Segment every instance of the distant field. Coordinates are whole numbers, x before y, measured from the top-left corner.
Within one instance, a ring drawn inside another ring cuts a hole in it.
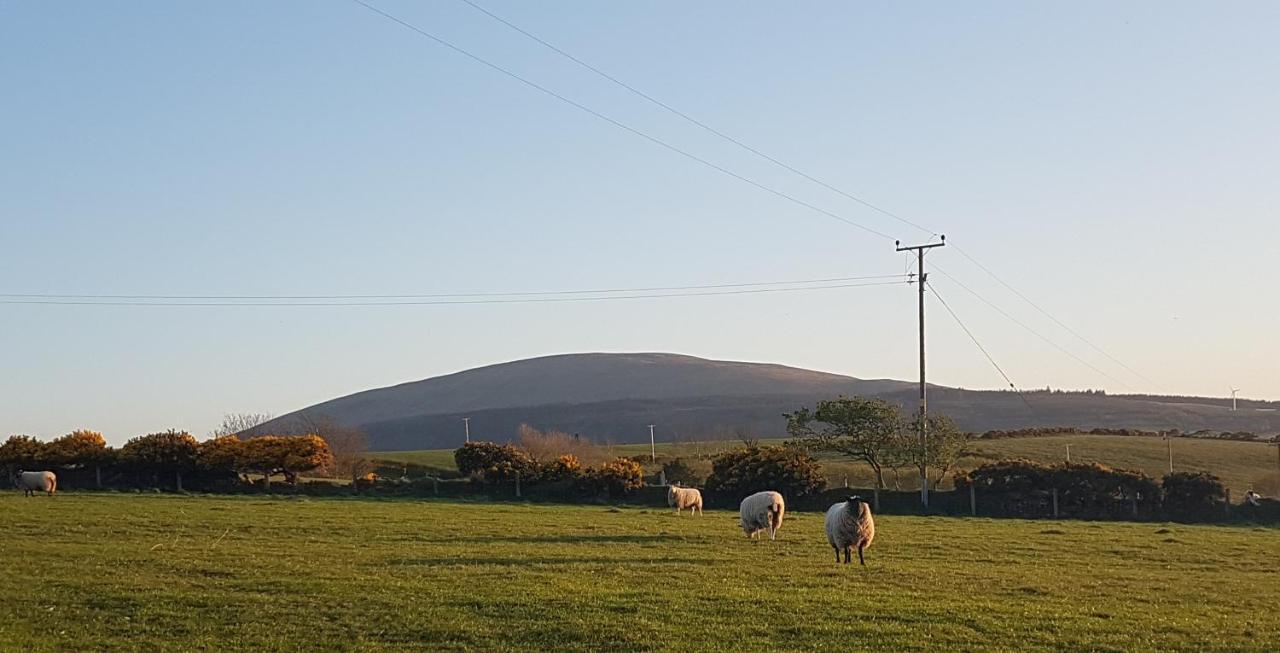
[[[142,651],[681,651],[777,650],[1280,651],[1280,625],[1270,608],[1280,604],[1280,571],[1274,563],[1278,530],[1261,528],[883,516],[866,567],[834,565],[818,513],[788,515],[778,542],[744,540],[734,514],[711,510],[701,519],[652,509],[424,501],[77,494],[30,498],[11,492],[0,495],[6,538],[0,550],[0,649],[29,652],[81,650]]]
[[[961,460],[960,468],[969,469],[993,460],[1023,458],[1043,462],[1065,461],[1067,444],[1070,444],[1072,461],[1102,463],[1115,467],[1141,470],[1156,478],[1162,477],[1169,469],[1165,442],[1157,438],[1078,434],[1050,437],[979,440],[974,445],[974,455]],[[1237,498],[1251,487],[1270,496],[1280,495],[1280,478],[1275,447],[1264,443],[1186,438],[1178,438],[1173,441],[1175,471],[1209,471],[1221,477]],[[867,487],[872,483],[872,474],[865,465],[827,459],[824,463],[830,485],[842,485],[847,476],[850,486]],[[377,452],[374,457],[454,469],[453,449],[397,452]],[[708,454],[740,444],[735,441],[701,443],[663,443],[656,446],[659,454],[691,457]],[[613,445],[609,447],[614,455],[647,455],[650,446],[643,445]],[[900,483],[903,488],[918,488],[916,481],[904,470]]]

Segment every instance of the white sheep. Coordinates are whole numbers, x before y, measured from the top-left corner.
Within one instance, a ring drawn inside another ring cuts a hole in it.
[[[32,496],[37,492],[46,492],[51,496],[56,492],[57,482],[56,475],[50,471],[23,471],[19,470],[14,479],[15,486],[24,491],[25,496]]]
[[[836,562],[841,563],[841,551],[844,555],[843,563],[851,562],[851,549],[856,547],[860,564],[865,565],[863,552],[871,544],[875,534],[875,525],[870,506],[857,495],[849,497],[848,501],[832,505],[826,512],[825,525],[828,541],[835,551]]]
[[[668,493],[668,505],[674,507],[678,514],[685,508],[690,509],[691,514],[695,512],[701,516],[703,508],[703,500],[700,491],[694,488],[683,488],[674,484],[669,486]]]
[[[785,503],[782,495],[775,491],[762,491],[749,496],[742,501],[740,507],[740,514],[741,526],[746,536],[753,539],[762,531],[768,530],[771,540],[776,539],[776,533],[780,529],[785,511]]]

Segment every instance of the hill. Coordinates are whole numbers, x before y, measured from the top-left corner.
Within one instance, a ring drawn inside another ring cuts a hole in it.
[[[664,353],[591,353],[550,356],[500,364],[352,394],[286,414],[262,427],[267,430],[290,423],[301,415],[322,416],[365,430],[375,450],[426,449],[456,446],[462,435],[462,417],[469,417],[474,437],[506,441],[521,423],[588,435],[597,441],[631,442],[648,441],[647,424],[656,424],[658,441],[716,438],[743,432],[765,437],[784,436],[781,414],[823,398],[854,394],[879,397],[911,407],[916,401],[915,383],[882,379],[869,380],[773,364],[711,360]],[[1273,403],[1234,412],[1210,399],[1191,401],[1186,398],[1121,397],[1095,393],[1033,392],[1023,398],[1011,392],[969,390],[931,385],[931,408],[952,416],[964,429],[979,430],[1061,425],[1161,429],[1280,432],[1280,414]]]

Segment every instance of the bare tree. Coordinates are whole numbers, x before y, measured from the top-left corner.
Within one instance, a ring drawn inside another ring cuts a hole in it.
[[[357,427],[343,425],[328,415],[309,413],[303,413],[292,418],[279,432],[283,435],[318,435],[326,441],[333,456],[332,472],[335,476],[352,479],[353,485],[357,479],[372,468],[372,461],[368,454],[368,440],[366,434]]]
[[[231,435],[252,435],[253,430],[272,419],[272,415],[268,413],[232,413],[224,415],[221,425],[212,431],[211,436],[216,438]]]
[[[594,465],[605,461],[608,457],[603,449],[592,442],[589,438],[576,434],[571,435],[562,431],[554,430],[543,432],[527,424],[521,424],[518,429],[519,445],[534,460],[541,463],[548,463],[563,455],[574,455],[583,465]]]

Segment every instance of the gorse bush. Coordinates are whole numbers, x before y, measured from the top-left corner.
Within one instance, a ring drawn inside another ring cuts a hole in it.
[[[820,464],[806,452],[796,447],[778,446],[745,446],[718,454],[712,461],[712,472],[706,481],[706,490],[737,499],[762,490],[774,490],[780,492],[786,497],[801,497],[821,491],[826,483]]]
[[[583,467],[578,458],[572,454],[565,454],[542,466],[540,475],[543,480],[554,482],[573,479],[582,473]]]
[[[195,472],[199,448],[199,443],[192,435],[184,431],[169,430],[165,432],[155,433],[130,439],[120,451],[120,459],[138,474],[151,476],[153,482],[159,482],[160,476],[168,476],[175,479],[175,488],[180,491],[183,489],[183,475]]]
[[[455,451],[454,457],[459,471],[466,475],[478,477],[491,482],[514,480],[518,474],[522,480],[528,482],[535,481],[538,476],[536,463],[527,453],[510,444],[500,445],[491,442],[473,441],[465,444]]]
[[[12,435],[0,447],[0,464],[8,475],[20,469],[31,470],[43,466],[47,458],[47,446],[31,436],[21,435]]]
[[[636,461],[626,458],[618,458],[586,471],[585,477],[585,487],[594,494],[607,493],[610,498],[618,499],[644,486],[644,468]]]
[[[687,487],[695,487],[703,484],[707,476],[707,472],[699,470],[699,467],[707,467],[706,461],[694,461],[684,458],[676,458],[663,463],[663,474],[669,484],[680,484]]]
[[[1104,465],[1064,463],[1049,465],[1023,460],[1013,460],[987,464],[956,477],[956,489],[963,492],[971,486],[980,494],[979,504],[985,511],[1008,515],[1033,517],[1051,515],[1052,491],[1057,490],[1059,511],[1061,516],[1095,518],[1113,518],[1134,516],[1135,508],[1138,516],[1159,514],[1180,519],[1200,519],[1222,515],[1225,489],[1217,477],[1204,472],[1190,473],[1185,472],[1166,475],[1161,483],[1141,472],[1111,468]]]
[[[1132,516],[1135,508],[1142,514],[1151,514],[1159,508],[1161,494],[1159,486],[1154,479],[1140,472],[1110,468],[1104,465],[1064,463],[1049,465],[1023,460],[1012,460],[988,464],[957,476],[955,482],[957,491],[965,491],[971,486],[978,491],[987,510],[1001,514],[1032,517],[1052,514],[1052,492],[1057,489],[1060,515],[1092,518]]]
[[[1181,519],[1203,519],[1217,516],[1222,511],[1222,505],[1226,500],[1226,489],[1218,477],[1207,472],[1175,472],[1165,476],[1163,480],[1164,502],[1167,513],[1173,517]]]

